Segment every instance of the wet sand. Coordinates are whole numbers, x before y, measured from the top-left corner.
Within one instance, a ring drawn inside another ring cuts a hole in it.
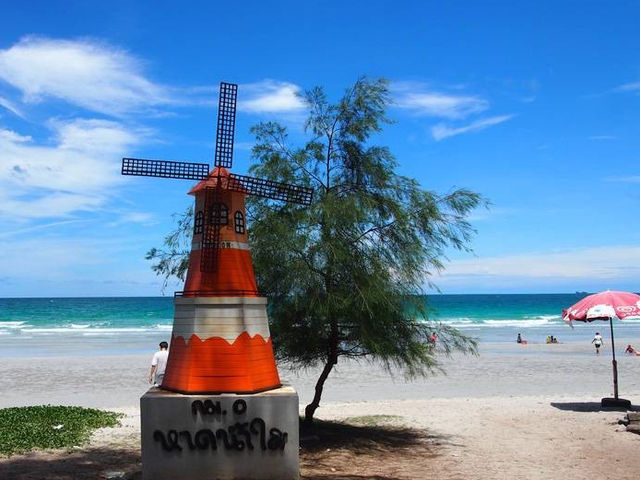
[[[583,343],[518,345],[514,344],[481,344],[479,356],[456,355],[441,360],[445,374],[435,374],[427,378],[406,379],[400,371],[388,372],[379,365],[365,362],[340,361],[328,379],[323,396],[323,403],[442,398],[465,398],[558,395],[572,395],[598,398],[612,394],[611,355],[606,347],[599,357],[595,355],[592,346]],[[48,357],[42,358],[8,357],[0,359],[0,407],[49,403],[105,407],[137,407],[139,398],[150,385],[146,383],[151,355],[131,355],[124,356]],[[310,401],[320,369],[298,370],[280,364],[280,375],[283,382],[291,384],[299,393],[301,406]],[[620,393],[631,399],[640,392],[640,357],[618,354]],[[621,339],[619,345],[631,344],[631,340]]]

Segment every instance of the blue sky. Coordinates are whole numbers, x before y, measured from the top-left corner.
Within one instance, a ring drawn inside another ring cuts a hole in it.
[[[334,99],[361,75],[390,79],[395,103],[389,114],[396,122],[376,140],[391,147],[404,174],[418,178],[424,187],[444,193],[454,187],[467,187],[486,195],[493,207],[473,213],[474,255],[451,252],[447,271],[433,279],[444,293],[595,291],[608,288],[639,290],[640,256],[639,202],[640,198],[640,38],[637,34],[640,6],[635,2],[384,2],[380,1],[144,2],[3,2],[0,35],[0,296],[159,295],[162,287],[143,257],[148,248],[159,245],[172,224],[171,214],[187,207],[190,182],[119,176],[122,156],[208,162],[212,161],[218,84],[222,80],[240,84],[234,172],[245,173],[250,163],[250,126],[264,119],[280,120],[291,129],[293,140],[300,138],[304,110],[295,93],[321,84]]]

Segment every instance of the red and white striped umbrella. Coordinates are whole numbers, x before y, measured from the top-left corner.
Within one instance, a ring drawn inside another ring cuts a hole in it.
[[[563,319],[570,324],[573,321],[579,321],[590,322],[596,320],[608,320],[614,318],[618,318],[622,320],[628,318],[640,318],[640,295],[628,292],[612,291],[606,291],[600,293],[589,295],[567,309],[563,310]]]

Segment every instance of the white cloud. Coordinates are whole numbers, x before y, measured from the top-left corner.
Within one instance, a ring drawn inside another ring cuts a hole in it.
[[[293,83],[270,80],[265,80],[255,83],[242,85],[238,88],[242,93],[238,103],[238,110],[250,113],[284,113],[297,112],[305,108],[305,103],[299,95],[301,88]]]
[[[595,279],[610,280],[621,279],[633,277],[637,278],[640,274],[640,247],[632,246],[611,246],[596,248],[587,248],[558,252],[540,253],[456,260],[448,264],[442,275],[443,280],[473,279],[476,283],[478,278],[495,279],[505,278],[520,279],[580,279],[591,280]]]
[[[610,177],[605,180],[615,182],[632,183],[640,183],[640,175],[632,175],[630,176],[614,177]]]
[[[116,227],[121,225],[130,223],[139,224],[146,226],[155,225],[157,222],[154,215],[149,213],[143,212],[136,212],[130,211],[126,212],[119,213],[119,217],[114,221],[107,224],[110,227]]]
[[[158,295],[161,291],[161,281],[151,270],[143,255],[149,248],[149,235],[118,235],[114,232],[104,235],[92,229],[85,229],[78,236],[70,237],[62,229],[57,234],[53,232],[41,232],[36,236],[23,235],[8,239],[0,238],[0,296],[73,296],[130,295],[134,292],[146,295]]]
[[[171,99],[167,89],[146,79],[142,73],[142,62],[124,51],[104,43],[86,39],[80,40],[63,40],[29,36],[22,38],[19,42],[7,49],[0,51],[0,78],[20,91],[24,102],[35,103],[51,98],[62,100],[92,111],[113,115],[120,115],[133,111],[140,111],[156,105],[170,103]]]
[[[621,91],[623,91],[640,92],[640,82],[634,82],[630,83],[624,84],[616,88],[616,90]]]
[[[154,221],[154,215],[144,212],[128,212],[123,214],[121,218],[122,222],[133,223],[141,223],[146,224],[150,223]]]
[[[110,237],[106,238],[100,237],[64,238],[57,236],[40,235],[36,237],[29,237],[6,240],[0,239],[0,263],[3,267],[2,274],[10,277],[34,280],[40,278],[49,280],[56,279],[68,279],[78,275],[94,272],[95,266],[99,265],[103,269],[103,275],[107,273],[108,265],[118,261],[124,252],[136,251],[145,252],[146,243],[138,238]],[[143,258],[140,254],[140,263],[144,264]]]
[[[0,141],[6,141],[16,143],[20,143],[32,141],[32,137],[28,136],[24,136],[10,130],[6,130],[0,129]]]
[[[55,134],[49,143],[35,143],[31,138],[9,130],[0,130],[0,216],[15,218],[66,216],[76,211],[92,211],[104,205],[111,188],[121,181],[119,168],[121,153],[132,147],[146,132],[129,130],[118,122],[90,119],[78,119],[70,121],[52,121],[49,125]]]
[[[78,211],[94,211],[104,205],[105,200],[105,196],[74,193],[56,192],[39,193],[34,192],[14,197],[4,194],[0,194],[0,217],[35,218],[48,218],[65,216]]]
[[[24,118],[24,115],[22,111],[12,102],[5,98],[1,97],[0,98],[0,106],[5,108],[6,109],[19,117]]]
[[[477,120],[465,126],[459,127],[452,127],[442,124],[435,125],[431,129],[431,134],[436,141],[439,141],[449,137],[465,133],[476,132],[507,121],[514,117],[514,115],[501,115]]]
[[[8,48],[0,51],[0,79],[18,90],[21,99],[12,100],[0,96],[0,105],[19,116],[24,116],[21,108],[15,104],[31,105],[51,100],[61,100],[91,111],[118,117],[135,113],[142,113],[156,117],[170,116],[174,114],[158,108],[169,106],[211,106],[216,104],[217,85],[188,87],[162,85],[147,78],[144,73],[144,62],[122,49],[94,39],[55,39],[43,37],[27,36]],[[240,85],[242,93],[238,103],[238,109],[250,113],[285,113],[298,112],[306,107],[299,95],[300,87],[292,83],[274,80],[264,80],[259,82]]]
[[[153,82],[145,76],[142,61],[124,50],[93,39],[54,39],[42,37],[28,36],[8,48],[0,51],[0,79],[18,90],[21,95],[20,102],[0,96],[0,105],[22,117],[24,112],[17,105],[21,102],[25,105],[36,104],[51,100],[61,100],[94,112],[120,117],[126,114],[143,113],[156,117],[173,115],[157,108],[165,106],[215,105],[215,85],[186,87],[168,86]],[[301,88],[293,83],[268,79],[263,81],[241,85],[241,95],[237,106],[240,111],[256,114],[269,113],[295,113],[305,109],[305,104],[299,95]]]
[[[474,114],[487,110],[489,107],[489,103],[481,97],[469,95],[457,95],[430,90],[429,91],[425,85],[416,83],[406,82],[397,82],[392,85],[392,90],[395,97],[396,105],[400,108],[411,110],[417,114],[434,117],[450,119],[462,119]]]
[[[492,220],[499,218],[512,216],[518,214],[518,210],[513,208],[499,207],[491,207],[484,209],[478,209],[474,211],[468,216],[467,215],[467,220],[472,223],[483,221]]]
[[[64,225],[87,222],[87,220],[74,219],[76,220],[67,220],[38,225],[11,231],[6,231],[0,232],[0,239],[17,235],[24,235],[22,234],[53,228]]]

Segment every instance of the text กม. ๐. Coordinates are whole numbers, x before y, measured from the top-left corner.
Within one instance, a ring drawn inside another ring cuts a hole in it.
[[[225,409],[220,401],[204,400],[206,401],[196,400],[191,403],[191,412],[194,417],[200,416],[203,420],[222,423],[230,412],[234,418],[235,422],[226,426],[200,429],[196,431],[171,429],[167,431],[155,430],[153,434],[154,441],[160,442],[162,450],[180,452],[185,449],[192,450],[208,450],[215,451],[219,448],[234,451],[245,451],[250,452],[258,448],[263,451],[270,450],[284,450],[289,435],[274,427],[268,429],[265,421],[258,416],[243,422],[247,414],[247,404],[245,400],[239,399],[233,402],[229,411]]]

